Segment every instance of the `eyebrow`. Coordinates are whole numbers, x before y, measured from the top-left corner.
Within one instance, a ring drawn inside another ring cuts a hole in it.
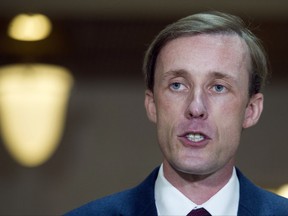
[[[172,70],[168,71],[165,73],[164,73],[162,77],[163,77],[163,79],[169,78],[170,76],[181,77],[185,77],[189,75],[189,74],[186,70],[180,69],[178,70]]]
[[[216,72],[218,71],[214,72],[213,72],[208,75],[209,76],[213,77],[211,78],[220,79],[226,79],[231,80],[235,82],[237,81],[236,78],[228,74],[221,72]]]
[[[217,71],[212,71],[214,72],[210,72],[207,76],[211,78],[218,79],[227,79],[235,82],[237,81],[236,78],[226,73]],[[169,78],[171,76],[181,77],[185,77],[189,76],[189,72],[183,69],[178,69],[180,70],[172,70],[168,71],[164,74],[163,75],[163,79]]]

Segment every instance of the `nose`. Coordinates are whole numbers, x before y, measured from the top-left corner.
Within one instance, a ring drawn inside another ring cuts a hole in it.
[[[208,115],[207,106],[207,100],[204,93],[200,90],[196,90],[198,91],[191,92],[191,93],[187,99],[187,107],[185,113],[186,118],[191,119],[207,119]]]

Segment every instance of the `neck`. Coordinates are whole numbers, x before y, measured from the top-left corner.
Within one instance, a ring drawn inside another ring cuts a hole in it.
[[[232,161],[223,168],[214,172],[208,174],[202,175],[196,175],[192,174],[184,173],[175,169],[165,160],[163,163],[163,169],[165,178],[176,188],[193,202],[198,205],[200,205],[206,202],[222,188],[227,184],[232,175],[234,163]]]

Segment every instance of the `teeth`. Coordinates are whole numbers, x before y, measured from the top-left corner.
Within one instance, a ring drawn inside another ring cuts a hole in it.
[[[189,134],[185,137],[187,137],[187,139],[193,142],[199,142],[203,140],[204,140],[204,136],[200,134]]]

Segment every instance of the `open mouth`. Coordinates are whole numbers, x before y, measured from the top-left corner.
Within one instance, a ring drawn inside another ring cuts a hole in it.
[[[184,136],[190,141],[195,142],[200,142],[204,140],[205,138],[206,137],[202,134],[198,133],[189,133]]]
[[[211,140],[211,136],[210,138],[208,135],[201,131],[194,131],[190,130],[178,135],[179,138],[184,145],[199,147],[204,146]]]

